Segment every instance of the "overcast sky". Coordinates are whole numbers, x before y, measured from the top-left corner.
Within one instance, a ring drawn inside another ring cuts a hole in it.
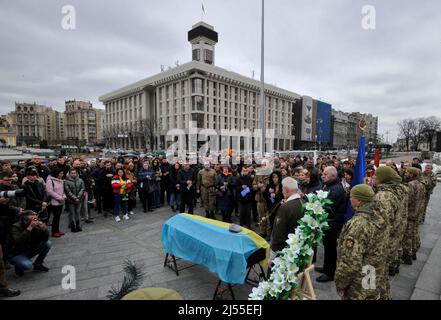
[[[265,77],[267,82],[302,95],[307,95],[331,103],[334,108],[345,111],[357,111],[379,115],[379,134],[389,131],[389,141],[397,136],[397,121],[406,117],[441,116],[441,1],[437,0],[331,0],[266,0],[266,56]],[[73,99],[91,101],[96,107],[104,108],[98,100],[99,96],[159,72],[160,65],[171,66],[178,60],[181,64],[191,60],[191,48],[187,40],[187,31],[201,19],[201,0],[166,0],[160,1],[138,0],[94,0],[62,0],[15,1],[0,0],[0,113],[5,114],[13,110],[15,101],[43,104],[62,111],[66,100]],[[219,42],[216,48],[216,65],[250,77],[255,69],[255,79],[260,78],[260,0],[205,0],[205,21],[213,25],[219,34]],[[70,4],[76,8],[76,30],[64,30],[61,25],[63,6]],[[363,5],[373,5],[376,10],[376,30],[362,29],[362,9]]]

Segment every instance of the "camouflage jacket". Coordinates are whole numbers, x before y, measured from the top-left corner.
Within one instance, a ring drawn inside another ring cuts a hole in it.
[[[419,180],[425,187],[426,192],[426,196],[428,196],[432,194],[435,187],[436,187],[437,183],[437,178],[436,174],[433,173],[429,175],[430,174],[423,173],[420,178]]]
[[[417,180],[413,180],[408,183],[409,190],[408,207],[408,219],[413,221],[417,221],[420,213],[424,206],[425,200],[425,187],[421,182]]]
[[[379,299],[380,290],[381,285],[377,282],[380,280],[385,268],[385,257],[388,248],[387,223],[382,215],[375,213],[375,203],[372,202],[355,209],[355,216],[345,224],[338,239],[337,254],[337,266],[335,276],[336,289],[345,291],[345,299],[358,300],[366,300]],[[369,280],[367,278],[371,276]]]
[[[398,200],[397,204],[398,210],[395,217],[394,223],[392,226],[391,233],[392,233],[403,228],[399,227],[404,225],[404,229],[407,223],[408,215],[408,209],[409,189],[407,185],[403,184],[394,184],[392,185],[388,185]]]
[[[388,227],[392,229],[396,224],[397,219],[399,212],[399,200],[396,195],[397,190],[395,184],[383,184],[378,186],[378,191],[375,197],[374,203],[376,211],[375,212],[380,215],[387,221]]]

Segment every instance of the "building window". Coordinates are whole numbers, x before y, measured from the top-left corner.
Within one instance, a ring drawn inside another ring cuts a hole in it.
[[[200,49],[194,49],[193,52],[193,60],[196,61],[200,61]]]
[[[213,62],[213,51],[208,49],[205,49],[204,52],[204,61],[209,64],[212,64]]]
[[[203,102],[203,97],[198,96],[194,96],[193,98],[192,96],[192,110],[195,111],[195,110],[200,111],[204,111]]]
[[[193,80],[192,78],[192,93],[195,94],[203,94],[203,80],[198,78],[194,78]]]

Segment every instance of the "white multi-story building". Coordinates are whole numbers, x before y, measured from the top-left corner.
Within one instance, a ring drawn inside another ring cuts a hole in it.
[[[190,123],[194,122],[199,129],[228,130],[254,130],[260,128],[260,82],[245,76],[215,66],[215,46],[218,41],[218,34],[211,25],[201,22],[193,26],[188,35],[188,40],[192,46],[192,61],[168,70],[99,97],[105,107],[105,120],[104,137],[108,146],[115,148],[120,147],[128,149],[151,150],[160,147],[168,147],[165,137],[171,129],[182,129],[188,136]],[[292,118],[294,102],[302,97],[297,94],[271,85],[265,84],[266,112],[266,129],[274,129],[274,149],[282,151],[292,149],[294,139]]]

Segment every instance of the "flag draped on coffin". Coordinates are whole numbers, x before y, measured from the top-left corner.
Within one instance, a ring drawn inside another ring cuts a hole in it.
[[[364,184],[365,182],[366,169],[365,150],[365,137],[361,135],[359,142],[359,147],[358,154],[356,162],[356,165],[352,182],[352,187],[353,187],[360,184]],[[347,209],[345,217],[346,221],[350,220],[353,216],[353,212],[351,204],[349,198],[348,200],[349,202],[347,206]]]

